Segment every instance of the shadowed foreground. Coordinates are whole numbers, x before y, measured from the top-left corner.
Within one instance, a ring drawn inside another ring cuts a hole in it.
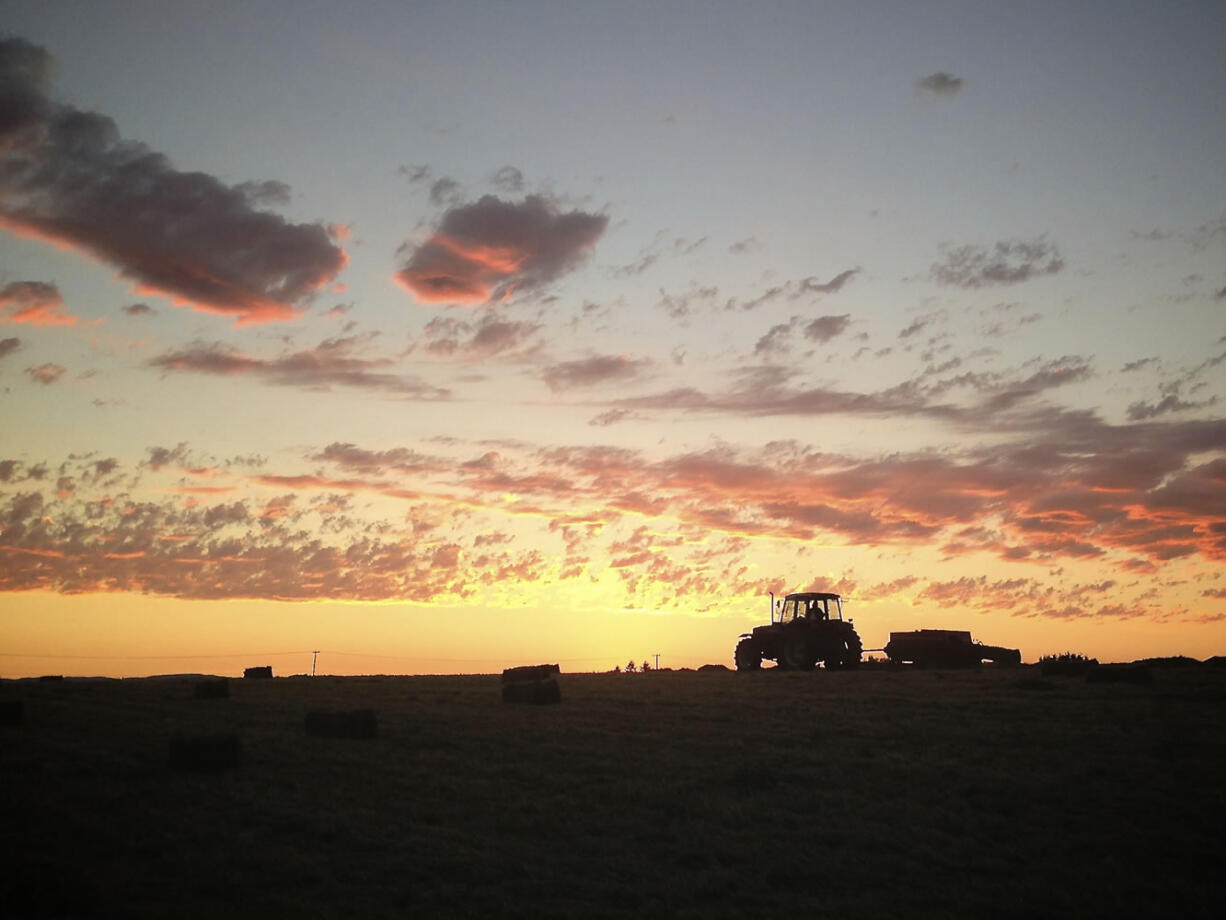
[[[1093,685],[1074,678],[1040,678],[1033,668],[971,672],[659,673],[644,675],[563,675],[561,706],[503,705],[497,677],[330,678],[233,681],[227,698],[195,699],[190,681],[170,679],[4,685],[0,697],[24,697],[24,724],[0,728],[2,847],[0,894],[10,916],[242,916],[379,917],[424,912],[443,915],[616,916],[644,912],[696,917],[767,915],[783,910],[844,917],[1211,915],[1226,891],[1219,870],[1226,805],[1220,770],[1226,759],[1226,672],[1197,668],[1157,672],[1153,686]],[[236,733],[242,741],[241,766],[215,773],[181,772],[166,766],[172,736]],[[379,732],[375,738],[314,737],[303,731],[306,711],[375,709]]]

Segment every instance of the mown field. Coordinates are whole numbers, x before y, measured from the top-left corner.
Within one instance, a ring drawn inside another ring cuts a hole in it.
[[[1202,667],[1158,671],[1153,686],[1092,685],[1079,678],[1039,678],[1037,670],[699,673],[564,676],[560,706],[502,705],[497,677],[404,677],[232,680],[229,699],[194,700],[191,681],[174,679],[4,684],[0,699],[24,699],[24,724],[0,728],[1,888],[4,916],[169,917],[613,916],[732,917],[790,914],[864,918],[1217,916],[1226,889],[1222,869],[1226,823],[1226,670]],[[244,748],[241,767],[209,775],[167,767],[169,738],[216,731],[238,731]],[[302,720],[309,709],[368,707],[378,713],[379,737],[367,741],[308,737]]]

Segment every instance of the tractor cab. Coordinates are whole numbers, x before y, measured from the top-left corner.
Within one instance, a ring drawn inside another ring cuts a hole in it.
[[[840,595],[831,593],[795,593],[777,601],[772,609],[772,623],[790,623],[803,620],[813,621],[832,620],[843,620],[841,599]]]

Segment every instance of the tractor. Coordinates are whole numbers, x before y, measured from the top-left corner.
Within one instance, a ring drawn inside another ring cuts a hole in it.
[[[758,670],[763,660],[774,660],[779,669],[812,670],[821,661],[827,669],[856,667],[860,662],[862,643],[850,619],[844,620],[841,596],[833,593],[807,592],[790,594],[778,601],[771,593],[771,622],[754,628],[741,636],[735,650],[734,659],[738,671]]]

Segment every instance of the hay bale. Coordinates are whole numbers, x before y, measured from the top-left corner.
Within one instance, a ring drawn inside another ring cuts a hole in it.
[[[1086,679],[1088,683],[1125,683],[1137,685],[1149,685],[1153,683],[1152,671],[1148,666],[1132,664],[1106,664],[1092,668],[1086,672]]]
[[[560,687],[557,679],[560,674],[560,667],[556,664],[542,664],[533,666],[522,666],[505,669],[502,673],[502,702],[507,703],[548,704],[561,703]]]
[[[20,699],[13,699],[11,700],[0,700],[0,725],[7,726],[14,726],[23,724],[24,720],[24,701]]]
[[[502,702],[507,703],[520,703],[541,705],[561,703],[560,687],[556,679],[549,680],[527,681],[503,684],[502,689]]]
[[[272,666],[260,666],[258,667],[250,667],[244,669],[244,679],[270,679],[273,677]]]
[[[169,745],[168,765],[174,769],[197,772],[217,772],[239,766],[241,761],[241,741],[236,733],[220,733],[213,735],[186,737],[177,736],[171,739]]]
[[[227,678],[207,678],[194,683],[194,699],[213,699],[228,698],[230,694],[229,682]]]
[[[305,734],[319,737],[362,739],[376,738],[377,734],[377,718],[374,709],[366,708],[357,710],[341,711],[315,710],[307,712],[304,719]]]
[[[503,684],[512,683],[548,680],[555,679],[560,673],[560,666],[556,664],[542,664],[533,666],[522,666],[505,669],[502,673],[502,680]]]

